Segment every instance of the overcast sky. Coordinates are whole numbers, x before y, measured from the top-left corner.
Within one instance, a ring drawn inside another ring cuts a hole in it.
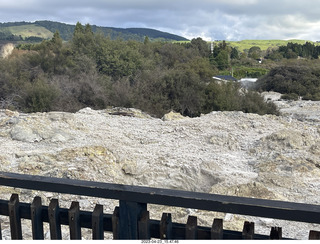
[[[87,0],[0,0],[0,22],[50,20],[73,24],[79,21],[83,24],[87,23],[100,26],[129,28],[127,27],[140,27],[153,28],[183,36],[190,39],[198,37],[210,40],[277,39],[302,39],[315,41],[320,39],[320,0],[191,0]]]

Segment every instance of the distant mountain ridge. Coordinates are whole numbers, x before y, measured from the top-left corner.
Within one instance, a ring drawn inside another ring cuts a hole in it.
[[[50,21],[44,20],[46,21],[24,22],[16,22],[0,23],[0,40],[10,40],[14,41],[33,40],[48,39],[57,30],[59,31],[60,35],[63,39],[67,41],[71,39],[74,31],[75,25],[67,24],[59,22]],[[152,41],[154,40],[167,41],[185,41],[189,40],[181,36],[148,28],[124,28],[106,27],[102,27],[94,25],[91,25],[93,32],[97,33],[98,32],[102,33],[106,36],[108,36],[112,39],[135,40],[139,41],[143,41],[146,36]]]

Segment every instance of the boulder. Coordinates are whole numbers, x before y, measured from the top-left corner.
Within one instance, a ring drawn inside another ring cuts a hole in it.
[[[185,117],[179,113],[177,113],[173,111],[172,111],[168,113],[163,116],[162,119],[163,121],[167,121],[180,120],[187,118]]]

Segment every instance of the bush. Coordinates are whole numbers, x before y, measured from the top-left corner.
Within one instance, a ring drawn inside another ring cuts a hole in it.
[[[56,97],[58,97],[58,91],[55,87],[51,86],[46,82],[43,80],[38,80],[33,83],[31,83],[27,89],[26,94],[24,100],[24,110],[27,112],[46,112],[50,111],[53,105],[53,103]]]
[[[283,94],[287,94],[287,98],[296,98],[297,96],[301,96],[305,99],[319,100],[318,94],[320,93],[320,67],[308,65],[308,63],[297,63],[295,64],[285,65],[274,68],[265,76],[257,81],[255,85],[255,88],[260,91],[273,91],[278,92]]]
[[[288,94],[283,94],[281,97],[281,99],[288,100],[292,100],[296,101],[299,100],[299,95],[295,93],[292,93]]]
[[[268,114],[272,114],[279,115],[279,111],[277,107],[273,102],[269,101],[270,102],[265,102],[263,97],[258,93],[253,91],[246,91],[243,96],[241,100],[241,108],[240,110],[246,113],[256,113],[260,115]]]
[[[239,89],[240,87],[239,83],[229,82],[218,84],[220,83],[213,82],[208,85],[205,92],[206,94],[206,99],[203,112],[207,113],[214,110],[219,111],[242,111],[246,113],[256,113],[261,115],[268,114],[274,114],[278,115],[279,112],[275,104],[271,102],[265,102],[263,97],[259,93],[252,91],[244,91]]]

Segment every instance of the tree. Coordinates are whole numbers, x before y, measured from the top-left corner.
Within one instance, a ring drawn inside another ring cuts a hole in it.
[[[53,36],[52,40],[51,41],[53,51],[57,53],[62,47],[63,41],[61,37],[60,38],[60,34],[59,31],[56,31]]]
[[[216,62],[219,70],[223,70],[228,68],[229,66],[229,55],[227,51],[228,50],[221,50],[215,59]]]
[[[204,57],[208,57],[210,55],[210,51],[208,43],[199,37],[197,39],[193,39],[191,40],[191,44],[192,48],[196,49],[199,52],[200,56]]]
[[[239,59],[240,57],[239,58],[239,53],[237,49],[232,47],[230,57],[232,59]]]
[[[148,45],[150,42],[149,37],[147,36],[145,36],[144,43],[146,45]]]
[[[261,58],[261,48],[257,46],[254,46],[250,48],[248,53],[248,57],[256,60]]]

